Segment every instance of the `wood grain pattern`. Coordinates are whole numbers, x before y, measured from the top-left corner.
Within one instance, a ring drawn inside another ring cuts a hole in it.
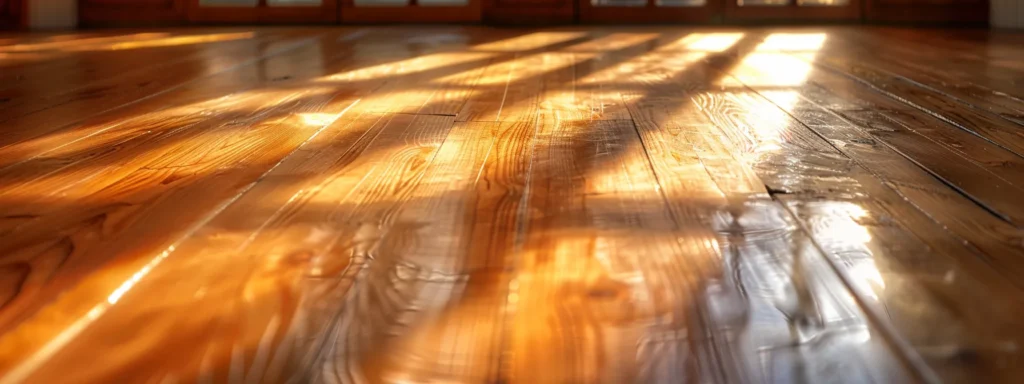
[[[830,273],[822,255],[812,246],[780,206],[771,201],[758,177],[718,141],[725,139],[711,119],[692,116],[701,114],[696,105],[685,99],[678,99],[679,103],[659,118],[637,120],[656,172],[677,220],[690,217],[690,223],[680,225],[699,244],[708,242],[706,235],[698,236],[701,220],[716,230],[712,234],[722,255],[705,263],[707,286],[698,308],[703,310],[704,331],[714,335],[725,329],[744,329],[734,335],[716,335],[698,344],[725,354],[716,359],[699,353],[700,366],[716,366],[724,373],[726,381],[748,381],[767,380],[768,373],[753,367],[759,364],[760,357],[744,356],[744,350],[761,350],[782,367],[827,365],[841,354],[851,353],[848,361],[852,366],[873,368],[857,368],[841,375],[907,375],[898,367],[881,367],[870,358],[860,361],[861,352],[823,347],[805,346],[816,351],[810,355],[790,356],[786,346],[801,344],[792,327],[802,327],[788,322],[810,321],[818,332],[845,328],[850,322],[869,323],[850,296],[835,296],[822,288],[837,283],[836,276]],[[799,381],[808,372],[784,368],[770,375]],[[823,307],[842,308],[847,318],[840,320],[815,313]],[[761,274],[772,270],[792,277],[791,281],[779,282]],[[642,111],[652,106],[630,103],[631,111],[640,116],[653,116]],[[876,340],[874,345],[860,346],[877,352],[887,347]],[[776,308],[785,318],[772,318],[764,308]],[[775,291],[775,300],[765,300],[766,295],[757,292]],[[716,173],[723,166],[734,168],[732,173]],[[693,167],[708,167],[700,172],[691,171]],[[760,177],[775,178],[763,172],[757,172]],[[785,342],[788,333],[794,339]],[[747,332],[758,337],[746,338]]]
[[[88,44],[82,41],[68,46],[55,46],[44,43],[18,46],[20,52],[56,51],[49,60],[28,62],[23,65],[5,67],[1,94],[7,99],[0,106],[7,118],[17,117],[39,110],[70,102],[57,96],[72,93],[99,97],[119,92],[128,85],[140,87],[143,94],[158,92],[162,88],[148,89],[146,82],[159,74],[168,75],[168,70],[181,69],[184,77],[204,70],[214,73],[223,69],[202,67],[213,51],[224,54],[245,56],[251,54],[262,45],[275,45],[279,42],[304,37],[302,31],[293,31],[289,33],[258,35],[252,32],[239,30],[210,33],[179,34],[149,33],[127,35],[134,38]],[[164,47],[149,55],[139,55],[137,49]]]
[[[4,151],[11,146],[63,129],[75,128],[73,125],[98,114],[115,110],[129,104],[144,102],[163,91],[172,90],[210,75],[227,69],[231,75],[246,74],[246,71],[233,72],[238,66],[257,63],[263,56],[259,55],[254,57],[241,56],[240,62],[225,61],[223,65],[210,68],[213,72],[208,72],[203,67],[199,73],[184,72],[179,76],[158,77],[150,81],[141,82],[142,86],[131,84],[121,84],[126,89],[104,89],[86,90],[55,96],[60,100],[52,104],[48,99],[46,105],[27,108],[27,113],[22,115],[14,114],[2,119],[6,132],[0,143]],[[267,52],[267,58],[298,49],[304,49],[307,55],[317,55],[315,43],[318,37],[307,38],[296,41],[286,41],[279,45],[269,45]],[[202,85],[207,86],[229,77],[222,76]],[[255,70],[248,73],[257,76],[262,75]],[[308,56],[306,60],[316,58],[316,56]],[[295,58],[284,58],[280,60],[292,60]]]
[[[488,376],[493,352],[498,341],[496,328],[500,323],[498,301],[485,287],[492,275],[491,271],[476,269],[471,250],[477,176],[489,155],[496,133],[488,123],[459,123],[453,127],[410,195],[390,213],[378,216],[386,222],[362,224],[374,226],[379,235],[375,249],[370,251],[372,259],[357,278],[357,287],[346,300],[346,304],[323,357],[324,361],[315,381],[329,383],[361,380],[384,381],[399,378],[415,381],[447,380],[458,381],[482,381]],[[471,291],[466,289],[471,282],[481,290]],[[427,355],[439,358],[424,359]]]
[[[582,122],[569,120],[545,119],[540,128],[530,179],[529,228],[515,278],[515,290],[509,294],[517,312],[510,325],[510,380],[516,382],[627,382],[637,380],[646,362],[627,352],[658,329],[649,320],[680,310],[686,303],[669,281],[686,282],[692,272],[680,268],[678,259],[683,257],[670,234],[674,225],[656,188],[657,182],[650,170],[631,122],[620,120]],[[608,359],[603,356],[620,355],[630,358]]]
[[[1012,110],[999,113],[990,113],[984,109],[980,109],[935,90],[920,86],[904,79],[862,67],[848,61],[832,58],[818,60],[832,68],[836,68],[875,89],[889,94],[894,98],[936,117],[970,133],[977,135],[1019,155],[1024,152],[1024,146],[1019,144],[1022,137],[1019,131],[1022,126],[1017,120],[1016,113]]]
[[[1019,377],[1024,310],[1022,244],[1024,158],[1018,144],[1021,37],[999,32],[846,27],[714,29],[669,27],[518,29],[377,26],[353,29],[277,28],[96,31],[70,34],[0,35],[4,84],[0,89],[0,331],[0,383],[210,382],[723,383],[742,382],[1015,382]]]
[[[922,208],[929,216],[945,209],[964,223],[974,216],[984,221],[992,218],[965,199],[955,206],[949,198],[943,205],[922,205],[914,198],[923,192],[938,193],[947,188],[894,150],[870,138],[876,130],[847,129],[853,125],[813,103],[805,102],[793,105],[791,95],[803,93],[801,87],[790,91],[765,91],[763,95],[811,129],[789,123],[792,129],[812,131],[886,183],[887,188],[877,179],[862,172],[851,173],[858,182],[850,190],[830,192],[824,196],[780,195],[791,211],[804,221],[823,249],[849,269],[859,285],[880,303],[880,307],[928,362],[945,377],[966,380],[980,376],[1003,382],[1017,374],[1004,366],[967,363],[952,366],[950,356],[930,347],[937,344],[975,345],[977,353],[989,353],[992,360],[1013,359],[1012,354],[998,346],[1002,341],[1017,339],[1017,316],[1007,314],[1020,308],[1012,285],[1018,278],[998,279],[977,255],[953,241],[931,247],[916,241],[915,235],[931,243],[947,240],[934,234],[941,229],[915,208]],[[1000,307],[987,309],[991,317],[973,318],[986,304],[975,303],[971,291],[978,295],[999,297]],[[946,317],[950,326],[939,333],[931,334],[917,327],[920,321],[933,320],[937,317]],[[933,301],[931,305],[915,306],[886,304],[886,300],[902,300],[908,297],[917,297],[916,302]],[[856,272],[861,257],[866,257],[876,275],[869,276]],[[915,255],[929,254],[930,249],[949,258],[941,261],[931,258],[919,262],[914,260]],[[962,278],[937,285],[933,283],[941,273]],[[954,231],[976,235],[980,233],[953,224]],[[936,218],[940,224],[947,225],[949,215],[943,214]],[[982,330],[976,324],[1004,324]],[[915,194],[902,194],[913,182]],[[899,220],[913,221],[912,226],[903,227]],[[762,110],[755,105],[748,105],[744,110]],[[737,71],[743,76],[754,76],[751,72]],[[1003,261],[1013,265],[1014,256]],[[963,285],[947,290],[947,285]]]
[[[796,95],[815,107],[821,106],[860,126],[870,136],[856,139],[851,148],[866,144],[896,151],[924,170],[915,174],[916,167],[892,167],[888,161],[881,161],[867,167],[883,174],[890,174],[908,185],[912,195],[935,194],[914,204],[928,203],[925,211],[975,244],[987,249],[986,253],[992,255],[1012,255],[1020,252],[1019,230],[991,213],[992,207],[964,190],[974,178],[986,178],[986,173],[966,170],[955,176],[948,173],[949,169],[963,166],[965,162],[948,161],[953,152],[970,162],[971,158],[986,159],[999,158],[1003,161],[974,161],[973,163],[988,169],[987,177],[997,176],[1002,184],[1018,180],[1013,170],[1020,159],[1013,154],[990,145],[967,133],[945,124],[923,112],[899,106],[899,102],[874,93],[858,84],[842,80],[829,73],[816,72],[809,75],[809,84],[790,91],[766,91],[762,93],[777,103],[792,106]],[[810,112],[800,112],[800,118],[810,126],[830,127],[835,124],[846,124],[828,113]],[[735,72],[741,81],[750,82],[764,75],[767,68],[747,66]],[[1003,201],[1002,205],[1015,210],[1014,193],[1001,197],[990,195],[989,201]],[[975,191],[1000,193],[985,182],[980,182],[973,187]],[[907,137],[911,132],[926,140],[910,142]],[[950,186],[961,188],[959,193],[948,194]],[[937,148],[928,150],[936,144],[946,147],[946,151]],[[1012,190],[1014,187],[1004,185],[1001,190]],[[893,113],[889,108],[897,109],[899,113]],[[906,178],[912,174],[913,182]]]
[[[1024,112],[1024,101],[1011,95],[1017,89],[1012,82],[986,80],[984,76],[990,71],[970,71],[968,66],[964,66],[965,71],[954,71],[955,65],[948,64],[950,60],[944,60],[942,67],[935,67],[909,61],[895,59],[906,49],[886,44],[880,44],[870,37],[866,38],[857,34],[836,36],[842,39],[829,47],[828,56],[848,61],[855,57],[859,65],[864,66],[888,76],[937,92],[978,109],[986,110],[1013,122],[1021,123]],[[964,50],[946,50],[930,54],[938,60],[941,56],[958,58],[965,55]],[[864,60],[869,49],[886,53],[885,55],[872,55],[870,60]],[[843,42],[849,39],[850,43]]]

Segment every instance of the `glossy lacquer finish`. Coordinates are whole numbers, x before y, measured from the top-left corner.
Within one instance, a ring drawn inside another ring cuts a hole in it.
[[[584,28],[544,30],[368,27],[99,31],[0,38],[0,383],[222,383],[495,382],[524,383],[786,383],[1021,382],[1024,333],[1024,100],[1024,38],[987,31],[871,28],[781,29]]]

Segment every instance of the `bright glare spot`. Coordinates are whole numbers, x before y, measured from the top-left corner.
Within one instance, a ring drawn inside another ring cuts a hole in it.
[[[677,49],[681,48],[690,51],[713,52],[723,52],[731,47],[745,35],[742,33],[695,33],[686,36],[664,47],[663,50],[668,49]]]
[[[885,283],[877,267],[873,261],[865,260],[862,262],[858,262],[849,270],[852,276],[858,281],[868,283],[880,288],[885,288]],[[877,296],[873,295],[876,298],[877,300]]]
[[[140,48],[171,46],[195,44],[224,41],[248,39],[252,38],[256,35],[251,32],[245,32],[243,33],[231,33],[217,34],[175,37],[151,40],[138,41],[118,43],[109,45],[108,49],[113,50],[120,50]]]
[[[537,49],[545,46],[584,37],[588,34],[582,32],[537,32],[508,39],[477,45],[471,49],[481,51],[497,51],[508,52]]]
[[[633,57],[626,61],[587,75],[580,80],[581,84],[613,82],[625,75],[632,81],[649,84],[672,82],[676,81],[675,76],[683,72],[694,63],[703,59],[710,52],[719,52],[727,50],[743,37],[743,33],[696,33],[688,35],[655,50],[638,56]]]
[[[825,33],[796,34],[778,33],[773,33],[766,38],[757,48],[758,51],[817,51],[823,46],[827,37]]]
[[[730,87],[746,85],[753,87],[779,87],[798,86],[806,83],[807,78],[814,68],[810,61],[815,57],[818,50],[823,44],[827,36],[821,32],[812,34],[771,34],[749,54],[743,57],[739,66],[733,70],[733,74],[738,80],[730,78],[723,79],[719,84]],[[790,108],[794,104],[779,104],[784,109]]]
[[[867,212],[857,204],[845,202],[830,202],[822,208],[821,216],[829,219],[827,227],[827,231],[824,235],[833,242],[841,244],[858,245],[862,245],[868,243],[872,238],[867,228],[857,223],[855,219],[862,218],[867,216]]]
[[[175,250],[175,246],[170,246],[163,252],[145,265],[124,282],[108,296],[107,301],[110,305],[114,304],[137,283],[151,271],[155,267],[165,259]]]
[[[745,57],[742,61],[742,65],[756,69],[759,74],[743,78],[743,82],[751,86],[796,86],[804,84],[807,77],[814,68],[811,64],[798,58],[780,53],[761,53],[755,52]],[[760,73],[770,71],[772,75],[766,76]]]
[[[469,52],[446,52],[426,55],[404,60],[367,67],[351,71],[335,74],[321,78],[317,81],[357,81],[377,79],[392,76],[396,76],[427,71],[490,58],[496,55],[491,53]]]
[[[69,51],[94,49],[99,44],[107,44],[128,41],[134,41],[163,38],[171,35],[165,33],[138,33],[140,34],[123,35],[108,37],[71,40],[62,40],[31,44],[21,44],[9,46],[0,46],[0,52],[24,52],[54,50],[65,50]]]
[[[660,35],[656,33],[644,33],[640,34],[634,33],[615,33],[573,45],[562,51],[581,52],[605,52],[618,50],[643,43],[657,38]]]
[[[304,124],[311,126],[325,126],[330,124],[336,119],[337,115],[329,113],[299,113],[298,115],[301,119]]]

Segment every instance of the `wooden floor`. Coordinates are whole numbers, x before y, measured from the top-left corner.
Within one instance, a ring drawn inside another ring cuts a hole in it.
[[[844,27],[785,29],[587,28],[535,30],[464,27],[371,27],[347,28],[184,29],[0,36],[0,383],[352,383],[373,382],[464,383],[752,383],[923,382],[1020,383],[1024,374],[1024,35],[983,31]]]

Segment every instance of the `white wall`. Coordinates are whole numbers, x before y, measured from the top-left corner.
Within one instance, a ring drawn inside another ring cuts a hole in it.
[[[991,8],[990,23],[992,27],[999,28],[1024,28],[1024,0],[990,0],[991,4]]]
[[[77,27],[77,0],[28,0],[28,24],[31,29],[35,30],[58,29],[67,29]]]

